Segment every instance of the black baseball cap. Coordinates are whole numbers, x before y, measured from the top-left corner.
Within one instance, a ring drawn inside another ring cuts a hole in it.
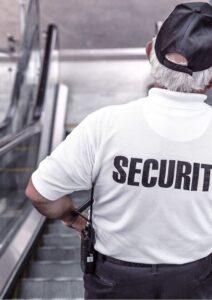
[[[178,5],[164,22],[157,36],[155,46],[156,55],[160,63],[170,69],[192,75],[193,72],[202,71],[212,67],[212,7],[210,4],[203,2],[194,2],[190,3],[185,3]],[[177,64],[170,61],[165,56],[170,53],[179,53],[187,59],[188,65],[186,66]]]

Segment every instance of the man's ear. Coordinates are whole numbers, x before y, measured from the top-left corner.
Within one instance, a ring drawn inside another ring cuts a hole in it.
[[[148,41],[150,42],[147,42],[146,47],[146,52],[148,59],[150,58],[150,54],[152,49],[152,41]]]

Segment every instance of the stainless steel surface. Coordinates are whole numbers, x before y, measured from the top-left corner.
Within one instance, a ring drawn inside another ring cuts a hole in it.
[[[0,123],[3,121],[7,113],[10,104],[12,92],[11,87],[13,86],[14,82],[15,75],[17,70],[17,64],[9,55],[5,55],[3,59],[3,57],[1,57],[0,62],[0,78],[1,76],[0,85]]]
[[[26,25],[24,33],[21,39],[20,46],[20,57],[18,61],[16,77],[11,100],[10,110],[7,117],[11,124],[10,126],[10,130],[15,133],[21,130],[32,122],[32,117],[37,96],[41,66],[40,48],[39,27],[39,9],[38,0],[30,0],[28,6],[26,18]]]
[[[12,241],[11,242],[7,249],[0,258],[0,298],[2,298],[1,292],[5,289],[10,282],[10,280],[13,276],[14,273],[19,266],[19,262],[24,252],[28,249],[31,244],[32,236],[32,232],[34,236],[38,232],[44,221],[44,217],[40,215],[37,211],[33,209],[30,213]]]
[[[53,131],[52,142],[51,149],[55,149],[56,146],[63,140],[65,136],[65,132],[64,127],[65,129],[65,123],[67,111],[68,99],[68,95],[69,91],[67,86],[60,84],[58,89],[57,98],[56,110],[54,126]]]
[[[37,133],[41,131],[41,126],[40,122],[35,123],[35,124],[28,127],[19,134],[16,134],[18,135],[12,137],[5,145],[0,147],[0,155],[2,155],[9,151],[19,144],[24,141],[28,138]]]
[[[0,223],[4,218],[6,221],[6,228],[0,228],[0,267],[1,271],[0,282],[0,298],[13,279],[25,254],[28,250],[36,235],[39,230],[40,222],[39,219],[36,227],[36,216],[39,214],[32,215],[32,209],[24,194],[24,190],[31,174],[36,165],[37,159],[37,153],[39,146],[40,128],[35,126],[31,128],[14,140],[4,147],[0,157]]]
[[[62,61],[65,60],[99,60],[99,59],[104,60],[126,60],[130,59],[134,60],[147,58],[146,57],[146,49],[141,47],[142,48],[132,48],[100,49],[64,49],[60,51],[60,57]]]
[[[11,92],[11,96],[8,100],[8,104],[9,108],[4,116],[3,120],[0,124],[0,137],[3,137],[8,134],[20,132],[23,128],[32,123],[32,112],[34,109],[38,87],[38,82],[41,62],[40,51],[39,26],[38,0],[30,0],[27,13],[26,22],[26,29],[21,41],[19,43],[19,56],[17,61],[11,52],[10,55],[10,62],[17,62],[16,69],[16,73],[14,77],[14,82],[11,82],[9,86]]]
[[[54,247],[48,246],[46,247],[41,247],[37,249],[36,255],[36,259],[40,261],[47,261],[70,260],[79,260],[80,254],[80,249],[78,245],[78,247],[72,246],[66,247],[60,246]]]
[[[84,299],[83,294],[83,282],[82,278],[73,278],[67,277],[69,278],[63,278],[47,279],[43,278],[39,279],[32,278],[23,280],[21,287],[21,292],[20,299],[62,299],[60,300],[67,299]]]

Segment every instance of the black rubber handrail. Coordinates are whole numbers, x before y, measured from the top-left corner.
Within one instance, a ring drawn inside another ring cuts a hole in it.
[[[49,71],[51,60],[52,50],[56,49],[57,44],[59,48],[58,33],[58,29],[56,25],[52,24],[51,23],[48,27],[47,32],[47,37],[44,55],[42,70],[40,79],[38,92],[37,99],[33,116],[34,116],[34,119],[39,119],[41,114],[42,108],[44,104],[46,88],[48,83]]]

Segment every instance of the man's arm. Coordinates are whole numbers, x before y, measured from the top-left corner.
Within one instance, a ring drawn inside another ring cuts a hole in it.
[[[70,214],[75,208],[73,202],[70,197],[66,196],[60,198],[54,201],[49,200],[42,196],[35,188],[33,184],[31,179],[30,179],[25,192],[27,197],[31,200],[33,205],[40,213],[48,218],[53,219],[60,219],[65,225],[73,228],[79,231],[83,230],[86,224],[86,220],[81,217],[73,218],[74,217]]]

